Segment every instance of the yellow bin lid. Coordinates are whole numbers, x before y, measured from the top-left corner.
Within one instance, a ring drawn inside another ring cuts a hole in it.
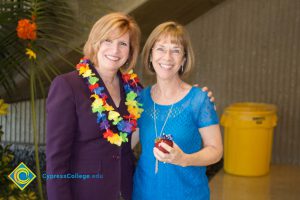
[[[271,104],[259,103],[247,102],[244,102],[240,103],[235,103],[226,108],[221,118],[221,125],[228,127],[272,127],[276,126],[277,120],[276,111],[277,113],[277,108],[275,105]]]
[[[277,109],[277,108],[275,105],[271,104],[260,103],[246,102],[243,102],[239,103],[235,103],[226,108],[225,112],[228,112],[233,114],[237,113],[250,114],[272,114],[276,113]]]

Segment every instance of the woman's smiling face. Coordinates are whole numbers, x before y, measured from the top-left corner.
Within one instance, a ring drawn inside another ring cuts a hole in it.
[[[158,78],[164,79],[168,79],[175,76],[179,76],[178,72],[185,61],[183,45],[174,42],[171,37],[165,36],[160,38],[155,42],[155,43],[152,49],[151,60],[155,71]]]
[[[128,32],[127,32],[117,38],[113,39],[109,38],[99,43],[100,46],[97,55],[98,63],[98,67],[108,70],[117,70],[125,64],[125,63],[128,59],[130,51],[130,37]],[[118,31],[113,31],[111,34],[112,36],[117,35]]]

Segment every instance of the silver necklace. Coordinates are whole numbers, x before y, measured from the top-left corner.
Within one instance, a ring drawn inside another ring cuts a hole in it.
[[[159,135],[159,137],[161,137],[165,126],[168,120],[171,113],[172,113],[173,105],[175,104],[172,104],[170,109],[169,110],[166,118],[163,125]],[[155,139],[159,138],[158,137],[158,134],[156,122],[156,104],[153,100],[154,104],[153,102],[154,116],[154,125],[156,137]],[[158,172],[158,161],[156,158],[155,167],[155,174],[159,173]]]

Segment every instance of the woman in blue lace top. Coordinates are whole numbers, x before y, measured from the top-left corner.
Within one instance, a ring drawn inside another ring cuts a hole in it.
[[[205,92],[184,82],[181,78],[193,68],[194,62],[194,56],[189,37],[183,26],[174,22],[166,22],[156,27],[150,35],[142,52],[143,64],[148,71],[156,75],[157,82],[152,86],[144,89],[141,96],[141,102],[144,108],[142,115],[138,122],[139,126],[139,133],[134,134],[133,143],[139,137],[142,148],[142,150],[134,176],[134,183],[133,200],[166,200],[170,199],[175,200],[208,200],[210,197],[207,177],[206,176],[206,166],[218,162],[222,156],[222,142],[218,119],[214,106]],[[172,139],[173,145],[167,140],[165,140],[154,147],[154,141],[158,138],[162,138],[167,139]]]

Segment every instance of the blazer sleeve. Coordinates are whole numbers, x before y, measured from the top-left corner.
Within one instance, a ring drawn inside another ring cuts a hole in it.
[[[70,173],[70,162],[72,151],[72,146],[77,125],[76,109],[75,104],[75,98],[71,86],[63,76],[59,76],[54,79],[51,85],[48,95],[46,108],[47,112],[47,119],[46,150],[46,161],[47,175],[54,174],[66,174]],[[70,179],[47,179],[47,190],[48,200],[72,200],[71,187]]]

